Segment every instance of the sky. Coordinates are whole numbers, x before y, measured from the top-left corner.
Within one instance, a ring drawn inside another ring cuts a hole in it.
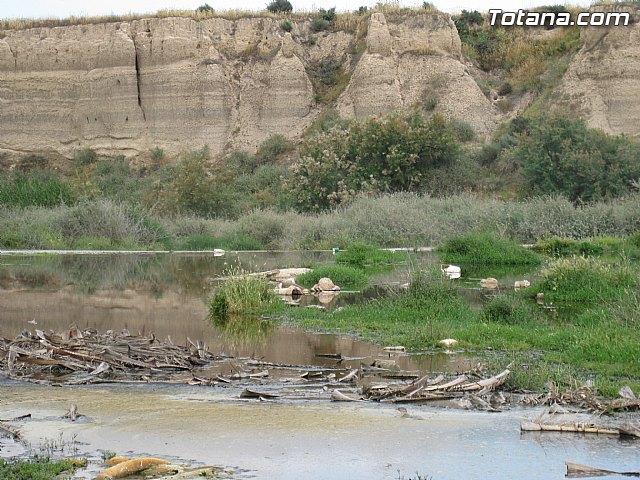
[[[110,0],[97,1],[77,0],[0,0],[0,18],[63,18],[71,16],[87,16],[134,13],[151,13],[164,9],[179,9],[192,10],[206,2],[217,10],[235,9],[248,10],[263,10],[269,0],[238,0],[234,2],[215,0]],[[431,0],[439,10],[455,14],[463,9],[485,11],[496,8],[508,11],[515,11],[520,8],[531,8],[537,6],[562,3],[562,0],[484,0],[480,1],[464,0]],[[327,9],[335,6],[338,11],[356,10],[363,5],[371,7],[377,4],[376,0],[290,0],[295,11],[312,11],[321,8]],[[401,6],[422,6],[422,0],[400,0]],[[586,5],[590,3],[579,0],[570,3]]]

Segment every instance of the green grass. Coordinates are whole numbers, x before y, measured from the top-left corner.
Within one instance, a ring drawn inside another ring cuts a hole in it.
[[[364,243],[355,243],[348,246],[345,251],[341,251],[336,254],[336,263],[361,268],[376,266],[385,266],[399,263],[405,259],[404,255],[399,253],[380,249]]]
[[[4,480],[54,480],[60,478],[59,475],[64,472],[68,472],[79,466],[83,463],[86,465],[86,461],[82,462],[75,460],[64,459],[52,461],[47,457],[37,457],[29,460],[7,460],[0,458],[0,477]]]
[[[4,176],[0,175],[0,205],[11,207],[27,207],[31,206],[52,207],[65,204],[70,205],[75,203],[75,196],[69,183],[61,180],[51,172],[36,171],[29,173],[16,173],[12,175]]]
[[[346,265],[338,265],[330,264],[328,265],[321,265],[313,268],[311,272],[295,277],[298,283],[306,288],[310,288],[317,283],[320,279],[325,277],[329,278],[338,286],[343,290],[359,290],[367,285],[368,281],[368,277],[361,269]]]
[[[571,258],[558,259],[547,266],[542,272],[543,280],[526,290],[532,294],[544,293],[545,301],[577,303],[599,303],[619,300],[633,288],[638,288],[638,271],[625,262],[620,265],[612,265],[595,258],[575,257]]]
[[[265,247],[259,242],[246,235],[241,235],[221,237],[216,237],[206,234],[193,234],[184,239],[180,245],[180,249],[187,250],[193,250],[197,251],[201,250],[224,249],[243,251],[244,250],[261,250]]]
[[[625,238],[610,236],[605,236],[595,237],[578,240],[560,237],[553,237],[537,241],[534,247],[534,250],[543,254],[555,257],[576,255],[589,256],[595,256],[609,254],[617,254],[622,253],[635,259],[640,256],[640,246],[635,243],[640,243],[637,238],[637,234]]]
[[[580,258],[579,274],[563,276],[555,292],[573,292],[557,298],[580,299],[593,288],[600,288],[600,295],[592,298],[593,302],[562,317],[556,312],[543,310],[524,295],[540,290],[545,290],[545,297],[552,297],[551,279],[560,280],[559,275],[547,276],[524,294],[511,294],[488,302],[480,309],[472,307],[451,282],[423,275],[414,278],[407,292],[393,294],[364,304],[348,306],[338,311],[320,311],[313,309],[285,309],[286,321],[307,329],[359,334],[363,339],[387,345],[403,345],[412,350],[438,347],[438,341],[444,338],[457,338],[460,347],[489,358],[500,359],[501,368],[514,359],[514,375],[507,384],[514,389],[543,390],[545,381],[554,380],[563,388],[570,388],[587,380],[595,380],[601,394],[614,397],[618,388],[628,384],[637,390],[640,385],[640,344],[637,340],[639,323],[634,313],[640,311],[640,302],[631,289],[631,279],[638,276],[637,267],[630,278],[630,267],[623,265],[605,267]],[[562,265],[552,266],[550,272],[567,271]],[[604,300],[616,299],[615,304]],[[622,310],[616,305],[626,305]]]
[[[237,275],[231,277],[224,282],[215,293],[211,299],[209,305],[209,310],[211,318],[220,320],[224,320],[233,315],[254,312],[260,309],[268,309],[278,304],[279,300],[273,289],[266,279]]]
[[[446,240],[437,250],[440,254],[442,261],[449,263],[486,264],[493,265],[500,264],[505,265],[535,265],[541,262],[540,257],[535,253],[511,241],[500,239],[485,233],[468,233],[463,235]]]

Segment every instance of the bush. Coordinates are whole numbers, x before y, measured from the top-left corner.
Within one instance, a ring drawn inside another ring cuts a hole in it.
[[[573,201],[589,201],[620,196],[629,193],[631,182],[640,178],[640,146],[623,136],[612,137],[598,130],[588,128],[583,120],[558,117],[543,117],[533,123],[529,134],[523,138],[514,153],[514,157],[523,167],[523,173],[529,185],[530,190],[535,194],[563,194]]]
[[[352,123],[347,131],[333,130],[306,140],[300,148],[300,160],[294,168],[293,191],[299,209],[305,211],[322,211],[351,201],[360,193],[393,192],[419,189],[432,169],[447,165],[458,155],[458,147],[446,122],[437,115],[426,121],[420,113],[416,112],[407,116],[393,114],[381,119],[372,119]]]
[[[133,204],[137,204],[141,202],[142,198],[142,191],[145,184],[144,180],[131,170],[128,160],[123,156],[119,156],[112,160],[102,160],[97,162],[95,170],[91,174],[92,181],[99,190],[102,196],[108,198],[121,202],[127,202]]]
[[[147,247],[160,246],[166,246],[170,240],[162,225],[140,208],[136,207],[129,207],[106,200],[83,203],[62,212],[58,224],[62,236],[68,245],[73,245],[78,237],[108,238],[112,246],[124,247],[134,245],[143,245]]]
[[[511,325],[521,325],[531,320],[535,314],[532,305],[523,299],[514,297],[503,297],[494,299],[485,304],[482,311],[482,317],[485,322],[493,322]]]
[[[95,163],[96,159],[97,159],[97,155],[95,151],[89,148],[85,148],[80,150],[79,150],[74,153],[74,161],[77,167],[83,167],[90,164]]]
[[[214,11],[213,7],[212,7],[207,3],[204,4],[196,8],[196,12],[199,13],[209,13]]]
[[[161,162],[164,158],[164,153],[163,149],[157,146],[155,148],[151,150],[151,156],[153,161],[157,163]]]
[[[293,144],[282,135],[280,134],[273,134],[263,141],[263,142],[258,149],[255,156],[257,166],[275,163],[278,157],[285,153],[290,152],[294,148]]]
[[[336,109],[332,108],[328,108],[319,115],[309,129],[305,132],[305,136],[309,137],[330,131],[333,128],[343,129],[348,128],[351,121],[350,119],[342,118]]]
[[[464,143],[470,142],[474,140],[476,136],[476,134],[472,126],[467,122],[454,119],[449,121],[450,127],[457,141]]]
[[[291,32],[293,28],[293,27],[292,23],[288,20],[284,20],[280,23],[280,27],[283,31],[287,32]]]
[[[404,259],[403,255],[397,253],[392,251],[382,250],[367,244],[361,243],[355,243],[348,246],[346,250],[339,252],[336,256],[336,262],[339,264],[344,264],[359,268],[363,268],[369,266],[390,265],[394,263],[398,263]]]
[[[500,239],[484,233],[468,233],[463,235],[446,240],[437,250],[444,262],[453,263],[498,264],[508,264],[512,265],[523,264],[540,264],[540,258],[533,252],[511,241]]]
[[[310,288],[317,283],[322,278],[329,278],[338,286],[343,290],[358,290],[366,286],[368,282],[367,276],[363,273],[361,269],[345,265],[323,265],[315,267],[311,272],[295,277],[298,283],[306,288]]]
[[[279,304],[279,300],[273,289],[267,280],[261,278],[238,275],[230,278],[221,285],[211,299],[209,305],[210,316],[215,319],[226,319],[228,315],[250,313]]]
[[[499,96],[504,96],[509,94],[513,92],[513,88],[510,82],[506,81],[500,85],[500,86],[497,92]]]
[[[316,17],[312,19],[311,26],[311,30],[315,32],[319,32],[328,29],[330,25],[330,23],[325,20],[321,17]]]
[[[288,13],[292,11],[293,7],[291,3],[287,0],[272,0],[266,7],[269,12],[274,13]]]
[[[318,62],[312,63],[309,69],[310,77],[313,84],[315,93],[314,98],[318,103],[329,104],[336,101],[348,84],[350,77],[350,72],[345,69],[340,61],[334,57],[329,57]]]
[[[158,179],[145,191],[144,200],[146,205],[157,209],[163,214],[193,214],[205,217],[226,216],[235,216],[240,213],[236,210],[240,205],[236,192],[231,188],[235,173],[224,167],[213,168],[208,162],[209,149],[205,147],[200,150],[189,152],[177,166],[168,170],[165,181]]]
[[[321,18],[328,22],[331,22],[335,20],[336,14],[336,9],[337,8],[333,7],[327,10],[326,10],[322,8],[319,9],[319,14]]]

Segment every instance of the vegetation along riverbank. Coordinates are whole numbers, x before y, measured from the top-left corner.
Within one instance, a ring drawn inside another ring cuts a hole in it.
[[[246,311],[260,311],[269,318],[307,329],[354,334],[383,345],[402,345],[413,351],[442,350],[441,339],[457,339],[454,350],[475,356],[495,368],[511,365],[512,373],[505,384],[509,389],[541,391],[551,388],[570,389],[587,382],[593,383],[601,395],[614,397],[622,386],[630,385],[636,392],[640,385],[640,351],[638,319],[640,315],[640,266],[622,250],[604,255],[551,257],[541,257],[542,266],[526,275],[532,282],[528,288],[514,291],[513,284],[481,289],[482,302],[470,302],[468,296],[469,282],[448,279],[439,271],[415,271],[408,289],[392,290],[380,298],[336,309],[294,308],[271,302],[258,308],[254,302]],[[453,239],[444,245],[466,246],[472,258],[470,263],[461,263],[463,273],[494,266],[482,263],[482,251],[477,247],[490,247],[490,263],[501,261],[508,265],[531,261],[530,251],[509,242],[483,243],[484,235],[467,235]],[[619,242],[634,248],[635,236]],[[473,288],[479,290],[481,283],[476,281]]]

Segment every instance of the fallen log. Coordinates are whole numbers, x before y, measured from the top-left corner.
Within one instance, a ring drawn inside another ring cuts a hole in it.
[[[354,369],[348,374],[344,376],[339,379],[338,380],[339,384],[341,382],[346,382],[351,381],[351,380],[356,378],[358,374],[359,370],[358,369]]]
[[[640,425],[627,423],[619,427],[618,429],[621,435],[626,436],[640,437]]]
[[[620,433],[618,429],[601,427],[591,424],[578,423],[570,424],[546,424],[544,423],[521,421],[521,431],[525,432],[538,431],[560,432],[583,433],[614,435],[619,435]]]
[[[478,381],[469,383],[461,386],[460,389],[464,391],[468,391],[488,389],[492,389],[502,384],[510,373],[510,369],[506,369],[499,374],[487,379],[478,380]]]
[[[627,476],[640,477],[640,472],[620,472],[609,470],[596,468],[571,462],[565,461],[565,464],[567,469],[566,478],[582,478],[600,476],[616,475]]]
[[[361,402],[362,400],[358,397],[344,393],[337,389],[333,390],[333,391],[331,395],[331,399],[332,401],[355,402]]]
[[[257,399],[263,398],[266,399],[272,399],[279,398],[279,395],[276,395],[267,393],[263,393],[257,392],[249,389],[245,389],[240,393],[240,398]]]
[[[444,384],[437,384],[424,387],[422,391],[429,391],[446,390],[453,389],[461,384],[462,384],[468,380],[468,378],[466,375],[462,375]]]
[[[158,458],[144,457],[125,461],[107,469],[94,478],[99,479],[107,479],[109,480],[123,478],[143,471],[153,466],[160,465],[167,465],[171,462]]]

